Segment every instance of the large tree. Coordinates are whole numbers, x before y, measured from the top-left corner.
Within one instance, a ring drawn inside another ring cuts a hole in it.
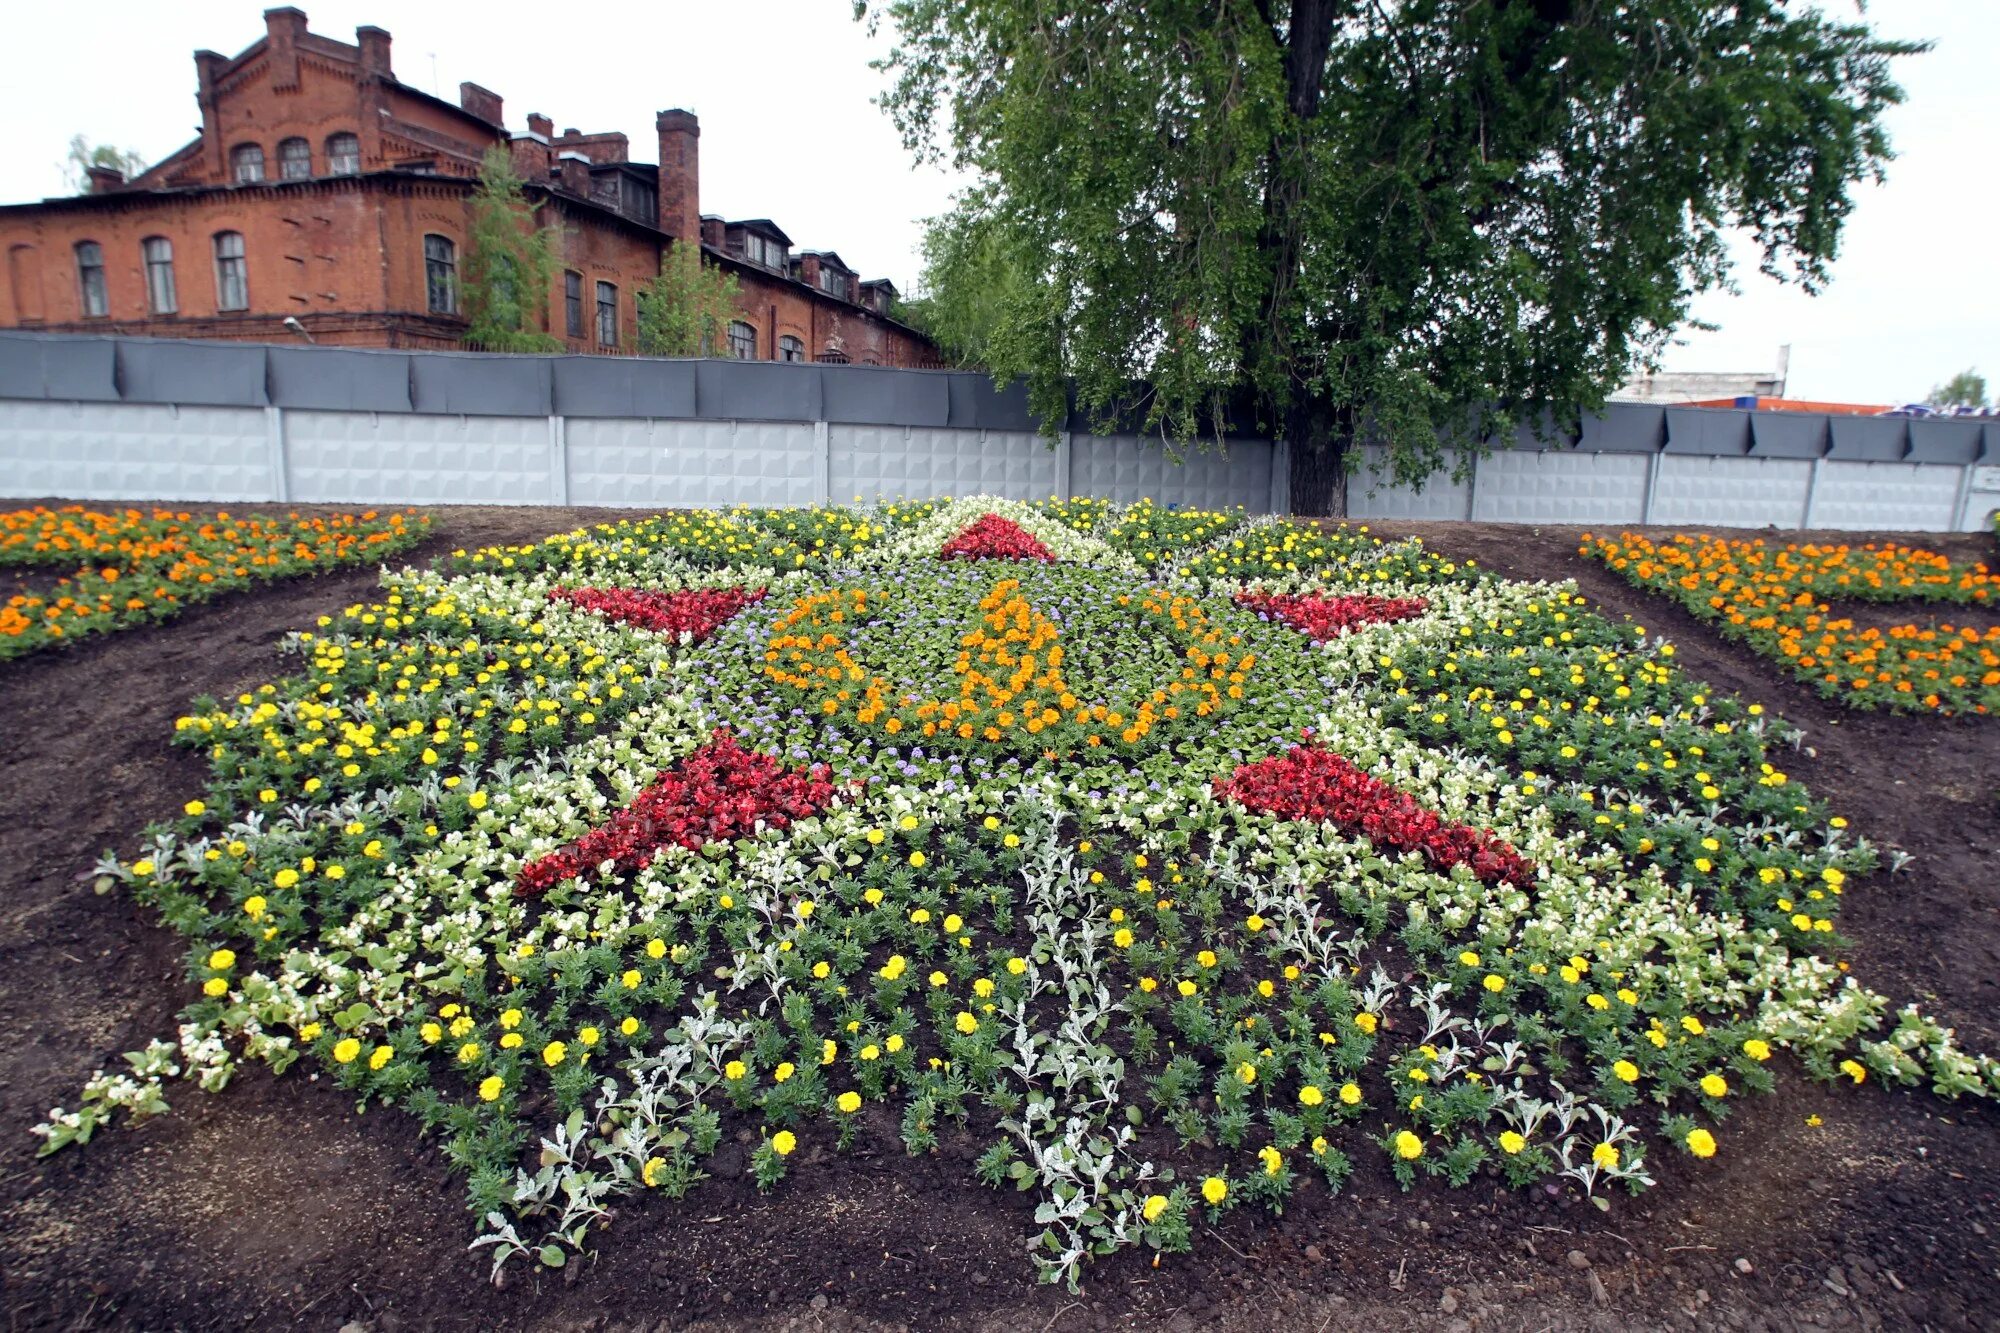
[[[1780,0],[1113,0],[860,0],[856,11],[897,30],[884,102],[912,151],[976,173],[947,228],[1025,270],[983,343],[992,370],[1027,374],[1038,406],[1059,412],[1067,386],[1098,416],[1143,409],[1155,426],[1190,438],[1237,398],[1290,443],[1293,504],[1303,514],[1343,512],[1347,465],[1358,441],[1386,443],[1395,477],[1416,481],[1440,467],[1447,443],[1480,441],[1504,422],[1592,408],[1685,319],[1694,294],[1728,283],[1727,239],[1739,227],[1756,238],[1765,272],[1814,288],[1825,279],[1857,183],[1879,178],[1890,153],[1881,115],[1900,98],[1890,60],[1924,49]],[[951,287],[984,264],[933,268],[931,301],[967,309],[991,295]]]

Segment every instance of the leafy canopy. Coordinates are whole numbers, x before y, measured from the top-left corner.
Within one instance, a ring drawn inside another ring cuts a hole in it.
[[[562,341],[545,331],[550,286],[556,266],[555,233],[538,226],[522,182],[505,147],[494,146],[482,158],[478,187],[469,204],[469,242],[464,266],[463,303],[469,322],[463,341],[491,352],[541,352],[562,350]]]
[[[883,102],[913,153],[970,168],[978,179],[939,227],[929,282],[935,328],[988,327],[979,344],[993,371],[1026,374],[1044,415],[1057,415],[1067,383],[1100,416],[1138,400],[1151,422],[1190,436],[1240,390],[1293,446],[1295,503],[1317,513],[1299,487],[1332,487],[1326,466],[1363,434],[1386,441],[1397,475],[1418,480],[1441,464],[1441,436],[1481,436],[1500,419],[1599,405],[1636,362],[1656,354],[1697,293],[1728,283],[1727,236],[1741,227],[1757,240],[1765,272],[1815,288],[1824,281],[1858,182],[1879,178],[1890,151],[1880,116],[1902,94],[1890,77],[1891,58],[1924,49],[1782,0],[1162,0],[1067,5],[1019,0],[862,0],[857,14],[896,30]],[[1020,265],[1021,281],[982,290],[986,255]]]
[[[663,255],[659,275],[638,296],[638,351],[649,356],[697,357],[717,355],[729,322],[735,317],[738,282],[736,276],[702,262],[697,245],[675,243]]]
[[[1935,387],[1925,400],[1929,405],[1942,408],[1955,407],[1983,408],[1987,406],[1987,380],[1974,369],[1968,368]]]

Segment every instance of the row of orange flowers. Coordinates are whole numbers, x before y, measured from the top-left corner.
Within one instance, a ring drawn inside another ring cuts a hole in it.
[[[94,510],[71,505],[61,508],[34,507],[0,513],[0,567],[69,566],[73,571],[49,588],[18,591],[0,607],[0,661],[92,634],[171,617],[184,607],[229,591],[287,576],[373,562],[414,545],[428,530],[429,518],[416,512],[264,515],[201,514],[163,509]]]
[[[1828,599],[1986,609],[2000,606],[2000,578],[1983,564],[1956,564],[1938,553],[1891,544],[1858,546],[1734,541],[1686,533],[1658,543],[1640,534],[1624,533],[1613,539],[1585,534],[1581,554],[1601,561],[1636,585],[1665,595],[1727,634],[1776,659],[1821,693],[1856,706],[1945,713],[1986,713],[2000,706],[2000,625],[1913,622],[1882,627],[1866,626],[1835,610]]]

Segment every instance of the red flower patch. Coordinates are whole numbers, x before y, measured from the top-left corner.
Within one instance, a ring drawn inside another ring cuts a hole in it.
[[[1360,834],[1380,848],[1420,852],[1440,873],[1463,864],[1483,883],[1507,881],[1526,888],[1532,881],[1536,867],[1493,832],[1449,822],[1405,793],[1367,774],[1342,756],[1316,746],[1296,745],[1284,755],[1239,767],[1233,777],[1215,782],[1217,796],[1236,800],[1247,808],[1291,820],[1330,821],[1347,834]]]
[[[830,803],[835,791],[821,764],[806,771],[785,768],[773,757],[741,748],[730,733],[719,729],[707,744],[674,763],[604,826],[591,830],[563,848],[526,864],[517,875],[514,895],[536,898],[564,881],[586,875],[608,859],[628,875],[649,865],[659,851],[672,845],[692,849],[753,834],[759,822],[782,831],[791,821],[813,815]]]
[[[603,589],[558,587],[549,593],[550,599],[645,629],[677,636],[687,634],[695,643],[703,640],[747,606],[763,599],[766,590],[737,588],[703,589],[669,592],[622,588]]]
[[[1015,523],[996,514],[988,513],[963,530],[942,547],[940,559],[1000,559],[1052,562],[1057,558],[1038,539]]]
[[[1234,596],[1237,604],[1271,618],[1278,619],[1318,641],[1326,641],[1355,628],[1369,624],[1394,622],[1414,618],[1428,612],[1428,602],[1419,598],[1391,598],[1369,595],[1346,595],[1323,597],[1315,594],[1295,595],[1242,592]]]

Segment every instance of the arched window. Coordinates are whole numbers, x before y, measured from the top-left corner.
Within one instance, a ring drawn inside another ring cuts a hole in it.
[[[566,270],[564,276],[565,324],[567,337],[579,339],[584,337],[582,298],[583,292],[583,277],[579,272]]]
[[[265,180],[263,149],[257,143],[236,145],[231,154],[234,182],[239,183],[255,183]]]
[[[617,287],[610,282],[600,281],[596,284],[597,342],[600,346],[615,347],[618,343],[618,324]]]
[[[360,147],[357,135],[344,132],[329,136],[326,142],[329,175],[345,175],[358,174],[360,170]]]
[[[738,359],[756,359],[756,346],[757,336],[755,328],[748,323],[738,321],[730,323],[728,331],[728,350],[731,357]]]
[[[424,251],[428,311],[433,314],[451,315],[457,313],[455,245],[449,238],[440,235],[430,234],[424,237]]]
[[[141,241],[149,309],[154,314],[172,314],[177,312],[177,295],[174,272],[172,243],[167,237],[154,236]]]
[[[77,267],[82,311],[86,317],[103,317],[108,315],[108,294],[101,246],[95,241],[81,241],[74,246]]]
[[[305,138],[293,137],[281,141],[278,148],[281,179],[289,180],[308,179],[311,175],[311,150],[309,142]]]
[[[787,334],[779,339],[778,348],[778,359],[787,362],[804,362],[804,345],[801,339]]]
[[[831,364],[846,364],[851,360],[845,352],[837,348],[830,347],[815,358],[816,362]]]
[[[247,280],[247,266],[243,236],[239,232],[226,231],[215,234],[213,240],[217,307],[219,311],[239,311],[248,309]]]

